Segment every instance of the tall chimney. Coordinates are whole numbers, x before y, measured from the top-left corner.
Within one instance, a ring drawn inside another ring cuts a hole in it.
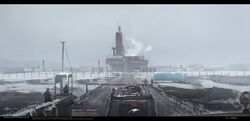
[[[121,28],[119,25],[118,30],[118,32],[116,32],[116,51],[115,55],[118,56],[124,56],[124,52],[123,48],[124,50],[123,46],[123,42]]]

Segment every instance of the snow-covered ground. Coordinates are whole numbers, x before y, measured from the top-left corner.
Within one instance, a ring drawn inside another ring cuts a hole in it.
[[[195,85],[190,84],[178,83],[170,82],[168,83],[157,83],[161,86],[170,86],[179,88],[190,89],[201,89],[202,87]]]
[[[246,91],[250,91],[250,79],[249,81],[249,85],[241,85],[231,84],[216,82],[212,80],[206,79],[202,79],[202,76],[199,80],[199,78],[195,78],[189,81],[187,81],[188,83],[166,81],[164,82],[157,81],[160,86],[169,86],[181,88],[190,89],[194,89],[209,88],[216,87],[221,88],[230,89],[241,92]],[[202,71],[204,72],[183,72],[185,73],[190,77],[196,76],[194,77],[199,77],[199,73],[200,73],[200,77],[202,74],[203,76],[210,75],[210,76],[215,75],[232,76],[235,78],[245,76],[249,76],[250,74],[250,72],[248,71],[220,71],[214,72],[208,71],[210,72]],[[149,81],[152,77],[153,79],[153,73],[149,73],[146,72],[138,74],[135,76],[142,79],[146,79]],[[235,81],[237,81],[236,79]]]
[[[32,92],[43,92],[48,88],[52,89],[54,86],[54,74],[55,76],[56,72],[47,72],[47,75],[44,71],[43,73],[35,73],[11,74],[7,76],[6,77],[7,74],[4,75],[6,76],[1,76],[0,79],[0,92],[6,91],[25,92],[25,93]],[[86,85],[80,84],[75,80],[84,79],[91,79],[98,78],[98,73],[88,73],[84,72],[86,73],[74,73],[74,77],[73,77],[75,81],[74,86],[74,94],[77,96],[79,96],[85,93],[86,91]],[[104,83],[107,81],[103,79],[103,78],[108,75],[105,73],[100,73],[99,76],[100,80],[97,81],[100,83]],[[98,85],[88,85],[88,89],[89,91],[94,89],[98,87]],[[26,81],[28,81],[29,80],[36,80],[40,81],[40,82],[36,84],[32,84]],[[111,73],[110,76],[111,78]]]
[[[45,91],[47,89],[45,88],[50,88],[50,90],[51,92],[54,86],[54,85],[55,84],[51,83],[44,85],[34,84],[30,84],[26,82],[21,82],[23,83],[6,84],[4,84],[0,85],[0,92],[9,91],[22,92],[26,93],[31,92],[41,92],[41,93]],[[78,83],[74,84],[74,88],[77,89],[73,92],[77,95],[75,96],[79,96],[85,93],[86,91],[86,87],[85,85],[77,84]],[[99,86],[97,85],[88,85],[88,90],[92,90],[96,88],[97,87]],[[58,85],[57,87],[59,87]]]
[[[53,81],[54,77],[57,72],[34,72],[32,73],[22,73],[4,74],[0,74],[0,91],[10,91],[29,92],[43,92],[48,88],[53,88]],[[217,82],[207,79],[198,79],[197,77],[197,79],[189,81],[186,83],[171,82],[165,83],[158,82],[159,85],[164,86],[170,86],[188,89],[208,88],[215,87],[230,89],[235,90],[240,92],[250,90],[250,85],[238,85],[223,83]],[[200,72],[183,72],[186,73],[190,78],[190,76],[213,75],[224,75],[234,76],[246,76],[250,75],[250,72],[246,71],[245,72],[241,71],[227,71],[207,72],[204,71]],[[82,72],[77,72],[79,73],[74,73],[74,80],[87,79],[91,79],[98,78],[98,74],[99,73]],[[153,73],[151,72],[144,72],[142,73],[135,73],[136,77],[144,80],[145,79],[149,80],[153,78]],[[42,84],[40,85],[27,83],[27,80],[35,80],[33,79],[47,80],[46,84]],[[86,89],[86,85],[78,84],[77,83],[73,86],[80,92],[85,94]],[[108,76],[111,77],[114,75],[111,73],[100,73],[99,78],[103,78]],[[93,85],[89,85],[88,88],[90,90],[94,89],[98,86]],[[103,79],[98,82],[102,83],[105,83],[104,79]]]
[[[171,82],[167,83],[157,83],[161,86],[169,86],[181,88],[188,89],[194,89],[209,88],[216,87],[221,88],[230,89],[241,92],[246,91],[250,91],[250,86],[236,85],[230,84],[218,83],[211,80],[202,79],[198,79],[193,82],[189,82],[188,84],[184,83]]]
[[[210,88],[215,87],[229,89],[235,90],[241,92],[246,91],[250,91],[250,86],[245,86],[237,85],[229,84],[219,83],[209,80],[203,79],[199,79],[198,82],[200,82],[201,86],[201,87],[206,88]]]

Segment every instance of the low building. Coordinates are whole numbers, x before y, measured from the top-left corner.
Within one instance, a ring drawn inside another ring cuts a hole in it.
[[[149,60],[145,60],[144,57],[145,56],[112,56],[114,57],[110,57],[106,59],[106,64],[110,65],[111,66],[111,70],[113,71],[126,72],[131,72],[136,71],[147,72],[148,70],[148,65],[147,67],[148,61]]]

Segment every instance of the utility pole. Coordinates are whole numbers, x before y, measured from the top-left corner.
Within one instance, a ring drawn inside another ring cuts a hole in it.
[[[59,42],[62,43],[62,73],[64,70],[64,44],[67,42],[61,41],[63,42]]]
[[[108,80],[109,80],[109,74],[108,65],[106,63],[106,68]]]
[[[100,66],[100,59],[98,59],[98,78],[99,80],[99,76]]]

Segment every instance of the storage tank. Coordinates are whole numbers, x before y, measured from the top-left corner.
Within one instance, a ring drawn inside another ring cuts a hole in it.
[[[185,81],[187,79],[187,75],[184,73],[178,73],[174,72],[170,73],[172,72],[164,73],[157,72],[155,73],[154,73],[153,77],[155,81]]]

